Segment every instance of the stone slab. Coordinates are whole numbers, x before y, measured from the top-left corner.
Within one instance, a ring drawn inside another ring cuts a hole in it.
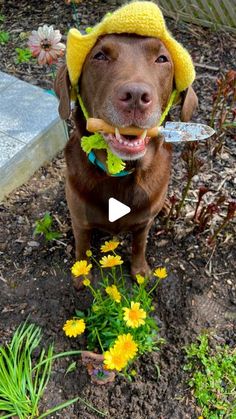
[[[0,92],[6,88],[10,85],[11,85],[19,80],[14,77],[2,72],[0,72]]]
[[[3,167],[6,163],[7,165],[8,161],[24,147],[24,143],[14,138],[13,138],[2,132],[0,132],[0,167]]]
[[[0,168],[0,201],[16,188],[27,182],[29,178],[33,175],[36,170],[44,164],[50,161],[58,152],[64,148],[68,138],[67,129],[64,122],[59,119],[56,124],[52,126],[50,130],[47,131],[29,144],[24,144],[20,151],[13,156],[4,166]]]
[[[0,93],[0,112],[1,116],[0,121],[0,131],[25,143],[29,143],[34,138],[42,133],[59,118],[58,111],[58,101],[56,97],[48,93],[42,89],[22,81],[18,81],[15,83],[11,84]]]
[[[68,137],[66,124],[62,122],[58,114],[58,99],[44,90],[36,86],[31,85],[6,74],[0,71],[0,201],[14,189],[26,182],[35,171],[46,162],[52,159],[59,151],[63,149],[67,141]]]

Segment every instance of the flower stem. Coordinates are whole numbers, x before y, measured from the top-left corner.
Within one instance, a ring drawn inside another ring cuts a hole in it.
[[[183,206],[187,195],[191,184],[192,178],[192,176],[189,176],[188,181],[182,195],[182,198],[177,208],[176,214],[176,218],[178,218],[180,214],[180,212]]]
[[[156,288],[160,282],[161,281],[157,279],[155,284],[154,285],[148,293],[149,296]]]
[[[99,334],[97,328],[95,328],[96,335],[100,346],[103,354],[104,350]]]

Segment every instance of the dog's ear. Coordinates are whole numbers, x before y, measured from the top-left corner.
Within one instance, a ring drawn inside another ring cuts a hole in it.
[[[59,98],[59,106],[58,110],[61,118],[65,120],[69,118],[71,111],[70,101],[70,97],[71,85],[68,72],[67,67],[66,65],[62,65],[64,66],[60,67],[57,73],[56,78],[54,82],[54,90],[56,94]]]
[[[196,94],[193,88],[190,86],[189,88],[184,91],[181,95],[182,103],[181,116],[181,120],[184,122],[188,122],[192,117],[192,116],[198,105],[198,99]]]

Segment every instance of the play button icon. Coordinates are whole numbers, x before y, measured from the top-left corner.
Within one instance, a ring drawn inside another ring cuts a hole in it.
[[[114,198],[109,198],[108,214],[108,218],[110,222],[113,222],[124,216],[130,212],[131,210],[132,209],[128,206],[119,201]]]

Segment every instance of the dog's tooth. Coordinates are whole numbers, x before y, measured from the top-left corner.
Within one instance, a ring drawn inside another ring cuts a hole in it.
[[[147,132],[147,130],[144,130],[140,137],[140,140],[142,141],[146,138]]]
[[[115,128],[115,136],[118,141],[122,140],[121,139],[120,133],[118,128],[116,126]]]
[[[124,145],[128,145],[130,144],[126,141],[124,141]]]
[[[121,144],[123,144],[123,142],[121,138],[117,140],[119,141],[118,142]]]

